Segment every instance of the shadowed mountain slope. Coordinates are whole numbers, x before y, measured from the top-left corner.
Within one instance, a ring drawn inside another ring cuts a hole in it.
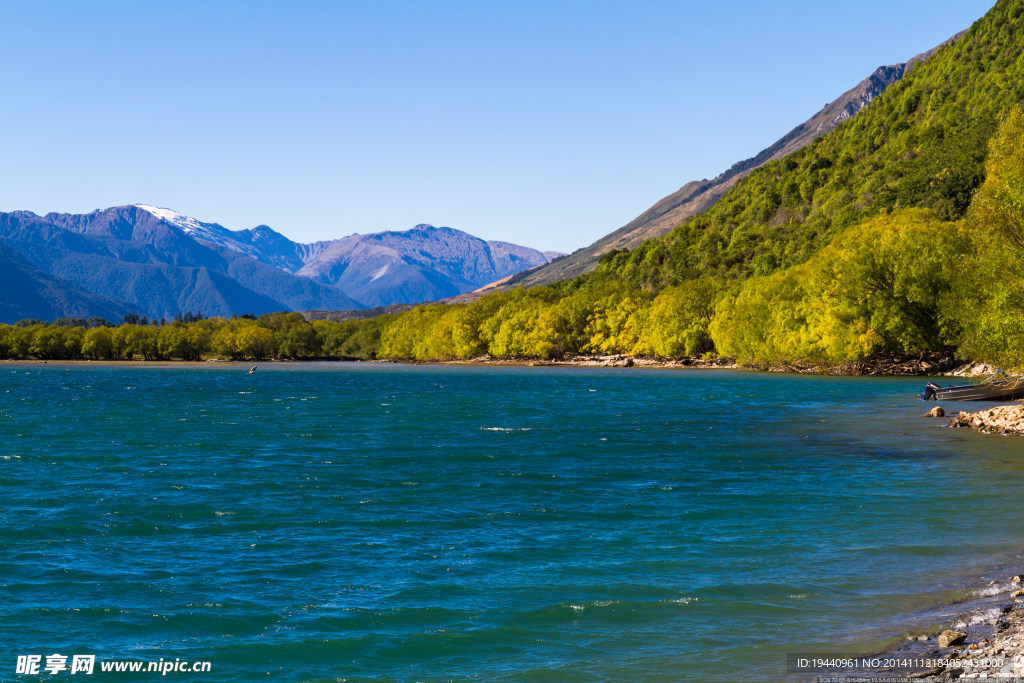
[[[208,315],[230,315],[316,308],[359,308],[358,304],[338,290],[315,283],[216,244],[202,242],[146,211],[133,206],[112,208],[83,215],[51,214],[41,217],[26,211],[0,215],[0,243],[21,255],[39,269],[70,281],[86,290],[131,304],[153,317],[171,317],[181,311],[201,311]]]
[[[118,321],[128,314],[142,314],[140,309],[109,298],[95,295],[70,282],[41,271],[7,248],[0,246],[0,292],[6,293],[0,299],[0,323],[11,323],[30,318],[49,320],[65,317],[101,317],[109,321]]]
[[[358,235],[310,244],[296,243],[266,226],[238,232],[148,204],[101,209],[88,214],[35,214],[24,210],[0,214],[0,243],[40,270],[76,284],[83,290],[123,303],[124,310],[141,311],[152,317],[171,317],[186,310],[225,316],[291,310],[347,310],[433,300],[471,291],[482,285],[549,261],[550,255],[506,242],[488,242],[457,230],[421,225],[409,231]],[[12,288],[4,292],[4,299],[17,308],[19,292]]]

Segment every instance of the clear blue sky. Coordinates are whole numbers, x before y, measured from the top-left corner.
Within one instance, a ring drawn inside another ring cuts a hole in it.
[[[862,0],[858,2],[644,2],[640,1],[376,2],[19,2],[0,0],[3,163],[0,167],[0,210],[83,212],[120,204],[148,202],[238,230],[265,223],[295,240],[310,241],[431,223],[544,249],[572,251],[618,228],[688,180],[715,176],[734,162],[753,155],[883,64],[898,63],[937,44],[982,16],[993,0]]]

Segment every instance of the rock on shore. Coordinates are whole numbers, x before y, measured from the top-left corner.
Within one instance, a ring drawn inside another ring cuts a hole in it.
[[[922,681],[938,683],[969,680],[1024,680],[1024,611],[1021,599],[1014,599],[1011,591],[1009,599],[983,622],[965,620],[938,634],[909,637],[906,645],[879,657],[885,668],[859,671],[855,674],[837,677],[841,681],[865,680]],[[1010,590],[1020,585],[1016,576],[1004,586]]]
[[[933,652],[930,656],[949,661],[949,665],[927,671],[932,676],[922,677],[923,680],[942,681],[988,679],[1020,680],[1024,673],[1024,611],[1016,609],[1014,605],[1006,605],[1000,617],[993,620],[994,632],[990,637],[980,637],[974,642],[965,643],[964,638],[956,638],[947,645],[939,638],[940,651]],[[957,637],[963,634],[957,631]]]
[[[960,412],[949,421],[949,427],[969,427],[985,433],[992,433],[1006,435],[1024,435],[1024,405],[1007,405],[973,413]]]

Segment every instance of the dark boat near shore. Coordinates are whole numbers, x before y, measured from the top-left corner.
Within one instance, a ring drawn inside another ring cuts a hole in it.
[[[971,401],[989,401],[1008,400],[1024,398],[1024,377],[1001,380],[996,380],[989,378],[978,384],[954,386],[943,388],[933,382],[928,382],[924,392],[917,397],[922,400]]]

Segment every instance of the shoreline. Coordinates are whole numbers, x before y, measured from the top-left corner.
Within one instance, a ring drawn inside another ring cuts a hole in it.
[[[997,369],[982,362],[957,359],[948,354],[928,352],[920,354],[911,354],[865,359],[835,366],[818,363],[751,364],[744,365],[731,358],[688,358],[669,360],[621,354],[605,355],[569,355],[560,359],[541,360],[535,359],[496,359],[486,356],[462,360],[438,361],[377,361],[420,364],[529,366],[534,367],[627,367],[650,368],[725,369],[794,374],[859,377],[870,376],[905,377],[914,376],[929,377],[978,377],[992,375]]]
[[[556,359],[510,359],[482,356],[470,359],[440,360],[352,359],[319,358],[309,359],[293,359],[237,360],[214,358],[197,361],[170,359],[0,359],[0,364],[53,365],[88,365],[134,367],[163,367],[176,366],[219,367],[250,366],[264,364],[361,363],[416,365],[527,367],[606,367],[652,369],[712,369],[844,377],[982,377],[995,373],[995,368],[980,362],[958,360],[944,354],[926,353],[861,360],[837,366],[813,363],[799,363],[764,365],[743,365],[730,358],[705,359],[701,358],[663,359],[622,354],[604,355],[569,355]]]
[[[225,367],[246,366],[250,367],[261,363],[302,362],[317,362],[313,361],[237,361],[213,359],[202,361],[162,360],[103,360],[81,359],[59,359],[49,360],[27,359],[0,359],[0,367],[7,365],[13,366],[22,365],[52,365],[57,366],[68,365],[111,366],[115,367],[162,368],[174,366],[191,367]]]
[[[921,629],[909,629],[898,642],[876,652],[851,656],[870,666],[829,671],[814,670],[816,676],[831,674],[837,681],[928,681],[941,682],[984,679],[1018,681],[1024,679],[1024,598],[1024,572],[1006,577],[1010,566],[1001,566],[995,571],[1003,573],[999,579],[990,580],[987,586],[977,586],[969,590],[973,595],[964,601],[972,606],[944,623]]]

